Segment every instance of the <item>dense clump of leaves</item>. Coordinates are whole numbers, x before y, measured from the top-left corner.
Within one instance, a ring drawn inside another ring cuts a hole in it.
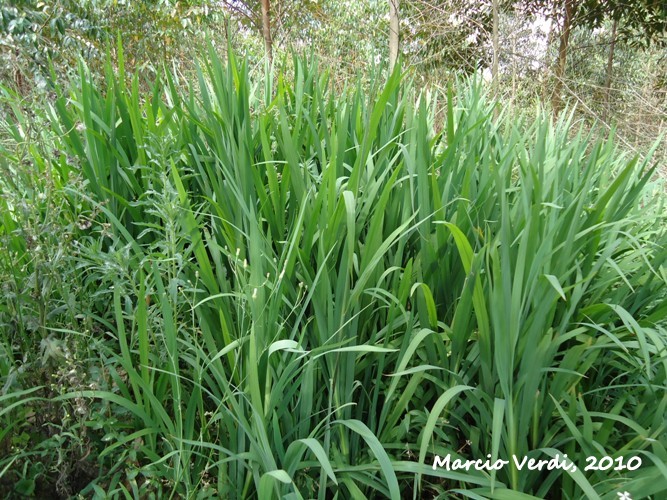
[[[50,110],[54,143],[63,154],[50,165],[65,202],[62,218],[77,222],[77,252],[71,263],[84,274],[81,291],[100,298],[88,304],[89,332],[104,368],[96,386],[52,397],[53,401],[101,401],[113,417],[95,425],[109,431],[97,450],[104,471],[85,490],[143,495],[158,490],[180,495],[269,498],[278,495],[400,497],[445,492],[484,497],[520,492],[538,497],[560,490],[563,496],[597,498],[623,488],[639,496],[660,493],[664,480],[666,336],[665,215],[647,160],[626,159],[613,144],[582,133],[571,137],[569,119],[553,124],[543,116],[531,123],[495,112],[479,86],[470,82],[443,94],[416,94],[396,71],[385,84],[373,83],[369,96],[359,90],[336,95],[315,65],[296,59],[293,78],[266,76],[261,87],[249,81],[247,66],[231,56],[225,65],[212,53],[186,92],[171,74],[155,82],[149,96],[109,72],[108,87],[98,88],[82,67],[80,85],[58,99]],[[510,466],[489,474],[475,470],[454,472],[431,467],[434,455],[468,458],[552,455],[566,453],[582,465],[585,455],[643,456],[645,465],[636,471],[520,471]],[[9,391],[0,418],[10,418],[22,393]],[[11,214],[0,233],[13,231]],[[86,189],[71,187],[80,175]]]
[[[56,84],[75,76],[77,59],[81,57],[87,61],[95,76],[102,76],[106,51],[118,34],[122,34],[127,50],[133,55],[127,63],[131,67],[150,67],[156,61],[177,61],[183,66],[192,58],[191,51],[199,38],[203,38],[205,29],[214,34],[217,26],[222,26],[224,15],[217,9],[209,8],[208,2],[164,0],[156,2],[117,0],[59,0],[51,2],[36,0],[7,0],[0,6],[0,79],[26,96],[50,90]],[[187,38],[190,42],[183,45],[182,38]]]

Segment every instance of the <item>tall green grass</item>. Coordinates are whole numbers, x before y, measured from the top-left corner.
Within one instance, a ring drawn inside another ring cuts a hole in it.
[[[614,498],[620,488],[638,496],[664,493],[666,481],[666,256],[665,211],[648,160],[625,158],[612,141],[576,131],[570,117],[553,124],[545,115],[533,122],[495,112],[480,85],[467,81],[445,92],[417,93],[397,70],[388,80],[335,95],[317,64],[295,58],[293,75],[265,74],[261,82],[251,83],[248,66],[231,55],[225,64],[212,52],[186,90],[169,73],[153,84],[151,95],[140,95],[137,81],[109,71],[107,87],[96,86],[82,65],[80,86],[60,95],[50,111],[56,144],[81,166],[51,162],[72,211],[93,214],[93,228],[81,230],[76,265],[99,298],[88,313],[107,335],[100,355],[114,383],[109,390],[72,391],[59,399],[89,398],[106,402],[121,423],[98,454],[105,471],[86,491],[140,497],[159,483],[163,495],[178,497],[400,498],[443,494],[479,498],[516,498],[519,492],[537,497]],[[548,457],[565,452],[580,470],[527,472],[508,466],[495,473],[433,469],[434,455],[467,458]],[[586,456],[641,457],[644,465],[636,471],[583,471]],[[69,188],[70,179],[82,175],[86,189]],[[133,474],[122,468],[132,454]]]

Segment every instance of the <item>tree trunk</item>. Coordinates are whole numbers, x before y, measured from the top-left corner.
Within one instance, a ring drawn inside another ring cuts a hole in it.
[[[607,121],[610,105],[610,98],[612,81],[614,53],[617,35],[617,27],[618,21],[614,20],[612,27],[610,46],[607,65],[605,81],[605,99],[603,117],[603,121]]]
[[[271,24],[270,23],[270,0],[261,0],[262,25],[263,35],[265,46],[265,51],[270,63],[272,61],[272,56],[273,58],[272,49]]]
[[[546,54],[548,54],[552,46],[554,40],[554,36],[557,10],[557,3],[553,2],[552,11],[550,15],[551,22],[549,28],[546,45]],[[549,64],[545,64],[545,74],[543,79],[542,96],[542,100],[546,102],[550,98],[551,94],[549,92],[550,88],[549,81],[550,83],[551,68]]]
[[[398,58],[399,50],[399,0],[389,0],[390,27],[389,42],[389,70],[392,72]]]
[[[492,40],[493,48],[492,71],[492,80],[495,97],[498,97],[499,82],[498,81],[498,69],[499,47],[499,30],[498,7],[498,0],[493,0],[492,4],[493,14],[493,31]]]
[[[555,114],[558,114],[562,106],[562,102],[561,95],[567,60],[567,55],[572,21],[575,5],[575,0],[564,0],[564,15],[563,24],[560,35],[559,53],[555,70],[555,80],[554,91],[552,97],[552,105]]]

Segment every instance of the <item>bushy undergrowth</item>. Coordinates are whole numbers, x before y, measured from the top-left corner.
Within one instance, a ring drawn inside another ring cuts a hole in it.
[[[25,131],[31,121],[14,97],[6,126],[16,146],[4,146],[0,267],[2,275],[1,437],[0,490],[31,495],[49,488],[61,494],[243,498],[424,497],[519,498],[519,492],[541,498],[600,498],[626,489],[637,498],[666,491],[666,246],[664,198],[647,162],[623,157],[612,140],[572,133],[570,119],[553,124],[544,116],[531,123],[495,112],[479,85],[463,83],[446,95],[418,93],[397,73],[366,96],[358,89],[335,95],[315,64],[296,59],[294,76],[250,84],[247,67],[232,58],[225,65],[212,53],[192,86],[184,91],[168,73],[145,95],[109,72],[107,87],[96,86],[82,67],[79,87],[58,90],[59,99],[40,112],[45,126],[32,136]],[[520,471],[509,465],[498,471],[453,471],[432,467],[435,455],[466,459],[549,458],[557,453],[573,459],[579,470]],[[583,471],[588,456],[641,457],[643,466],[633,471]]]

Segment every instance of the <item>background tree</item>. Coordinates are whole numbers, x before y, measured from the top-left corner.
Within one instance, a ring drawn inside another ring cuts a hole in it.
[[[570,37],[571,30],[573,25],[573,19],[576,13],[576,0],[564,0],[563,5],[562,20],[560,28],[558,55],[554,73],[555,79],[555,84],[552,96],[552,105],[555,113],[558,113],[561,107],[561,95],[563,83],[563,79],[565,74]]]
[[[492,55],[488,46],[492,38],[492,29],[493,17],[492,0],[483,0],[476,2],[461,0],[413,0],[405,2],[402,16],[406,25],[403,31],[403,50],[412,66],[424,77],[430,76],[436,79],[446,77],[446,73],[454,68],[469,74],[482,68],[491,66]]]
[[[399,20],[399,0],[389,0],[390,26],[389,49],[389,70],[392,71],[399,55],[399,29],[400,25]]]
[[[273,56],[272,37],[271,33],[270,10],[270,0],[261,0],[262,22],[262,30],[265,46],[266,55],[271,63]]]
[[[521,9],[528,13],[548,16],[557,28],[559,44],[558,53],[553,72],[555,80],[552,96],[552,104],[555,111],[559,111],[562,101],[562,94],[572,30],[577,28],[598,29],[607,21],[613,21],[612,48],[616,44],[617,30],[619,38],[637,47],[647,47],[653,44],[664,45],[667,38],[667,2],[652,0],[642,0],[630,2],[623,0],[523,0],[516,2],[507,2],[507,6]],[[613,49],[610,50],[607,66],[610,72],[613,66]]]
[[[162,63],[178,62],[186,67],[192,66],[196,54],[204,43],[206,31],[214,38],[220,37],[224,12],[208,0],[155,0],[136,2],[128,0],[59,0],[52,2],[37,0],[7,0],[0,3],[0,82],[16,79],[24,91],[35,89],[47,90],[51,76],[49,65],[51,61],[57,78],[65,78],[77,73],[77,59],[81,56],[96,74],[102,74],[106,48],[110,47],[113,57],[116,35],[121,34],[126,52],[128,70],[137,66],[150,72]]]
[[[492,64],[492,72],[494,91],[497,96],[498,90],[498,61],[500,48],[499,45],[499,0],[493,0],[492,6],[493,18],[493,24],[492,45],[493,49]]]

